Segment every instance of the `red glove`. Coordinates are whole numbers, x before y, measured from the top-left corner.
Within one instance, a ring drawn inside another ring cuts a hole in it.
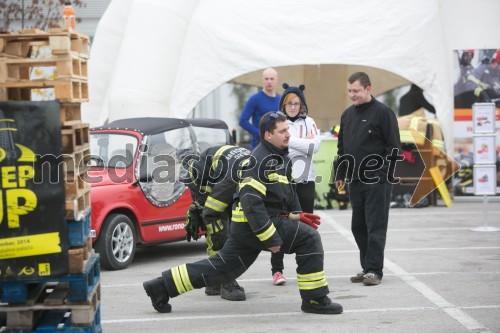
[[[300,221],[309,225],[315,229],[318,229],[318,225],[320,225],[320,216],[314,214],[308,213],[304,213],[304,212],[299,214],[300,216]]]
[[[402,149],[402,154],[407,162],[412,164],[415,163],[415,158],[412,152],[411,151],[403,150]]]

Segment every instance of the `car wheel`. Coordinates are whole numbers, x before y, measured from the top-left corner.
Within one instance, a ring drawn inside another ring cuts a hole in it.
[[[100,263],[102,267],[112,270],[118,270],[127,268],[132,261],[135,254],[136,246],[136,233],[132,221],[126,215],[120,214],[111,214],[105,219],[95,246],[96,250],[100,255]]]

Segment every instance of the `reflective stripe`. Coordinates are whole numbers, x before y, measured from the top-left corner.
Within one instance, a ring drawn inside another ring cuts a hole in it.
[[[211,193],[212,189],[210,186],[201,186],[199,187],[200,191],[200,192],[205,193]]]
[[[232,221],[235,222],[248,222],[247,218],[245,216],[243,211],[237,210],[233,210],[232,213]]]
[[[171,269],[172,276],[174,281],[174,283],[179,294],[181,294],[189,291],[194,289],[194,288],[191,283],[187,270],[187,268],[186,263],[182,265],[178,266]]]
[[[259,240],[263,242],[272,237],[273,235],[276,231],[275,225],[271,223],[271,225],[263,232],[259,234],[256,234],[256,235],[259,239]]]
[[[213,224],[211,223],[207,223],[206,227],[207,229],[207,233],[213,234],[214,230],[213,229]],[[220,231],[224,229],[224,226],[221,220],[219,219],[215,221],[215,223]]]
[[[241,167],[243,167],[249,164],[250,162],[250,158],[248,158],[244,159],[241,163]]]
[[[212,163],[211,166],[212,170],[215,170],[216,167],[219,159],[224,152],[229,149],[233,147],[234,146],[228,145],[224,146],[223,146],[217,150],[212,159]]]
[[[194,289],[194,288],[191,283],[187,269],[187,265],[186,264],[182,264],[184,265],[179,266],[180,274],[187,291],[190,291]]]
[[[247,158],[243,160],[240,165],[240,169],[237,172],[237,177],[240,179],[242,176],[243,171],[244,167],[250,163],[250,158]]]
[[[433,139],[432,142],[432,144],[442,149],[444,149],[444,142],[443,140]]]
[[[265,196],[266,194],[266,188],[263,184],[256,180],[250,177],[246,177],[239,185],[239,189],[241,190],[244,186],[248,185],[252,187],[261,193]]]
[[[306,274],[297,274],[299,289],[302,290],[310,290],[319,288],[324,287],[328,285],[324,272],[325,271],[320,271],[322,272],[318,272]]]
[[[286,184],[289,184],[289,182],[286,176],[280,175],[276,173],[270,173],[268,176],[269,181],[274,182],[278,182]]]
[[[419,117],[413,117],[412,119],[411,117],[410,124],[410,128],[412,128],[418,131],[418,124],[420,120]]]
[[[206,200],[205,206],[215,211],[220,212],[224,212],[224,211],[228,205],[228,204],[225,203],[214,198],[210,196],[208,196]]]
[[[406,130],[401,130],[400,133],[400,141],[404,143],[414,143],[413,138],[411,135],[410,131]]]

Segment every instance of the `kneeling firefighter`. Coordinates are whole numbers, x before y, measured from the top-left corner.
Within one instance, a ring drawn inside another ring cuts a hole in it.
[[[192,239],[196,240],[200,237],[199,229],[206,231],[207,254],[211,256],[217,253],[223,246],[228,236],[232,203],[238,182],[238,172],[241,168],[242,163],[247,159],[250,153],[247,149],[229,145],[208,148],[199,156],[193,157],[184,163],[190,177],[184,180],[191,191],[193,201],[187,213],[186,234],[188,243]],[[241,301],[246,299],[244,289],[234,280],[226,284],[205,287],[205,294],[210,296],[219,295],[224,299],[235,301]]]

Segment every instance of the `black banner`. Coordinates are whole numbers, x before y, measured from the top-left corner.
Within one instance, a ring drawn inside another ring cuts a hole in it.
[[[60,106],[57,101],[43,102],[0,102],[0,171],[1,175],[0,192],[0,281],[28,280],[53,277],[68,273],[68,240],[65,213],[64,177],[62,172]]]

